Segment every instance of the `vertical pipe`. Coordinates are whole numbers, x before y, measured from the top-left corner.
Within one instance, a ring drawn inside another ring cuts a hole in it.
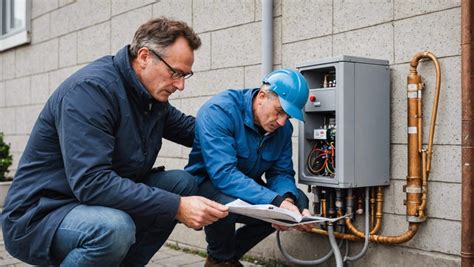
[[[474,11],[474,3],[470,0],[461,0],[461,55],[462,69],[461,73],[462,89],[462,145],[461,149],[462,157],[462,205],[461,262],[461,266],[474,266],[474,205],[472,200],[474,188],[474,174],[473,170],[474,164],[474,143],[473,139],[474,129],[474,94],[473,90],[474,78],[474,56],[473,35],[474,19],[473,15]]]
[[[273,68],[273,0],[262,0],[262,46],[261,50],[262,54],[262,77],[271,72]]]

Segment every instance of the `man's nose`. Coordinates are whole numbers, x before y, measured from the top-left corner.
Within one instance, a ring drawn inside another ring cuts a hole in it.
[[[176,79],[174,83],[174,85],[178,90],[183,91],[184,89],[185,84],[185,80],[184,77],[182,78]]]
[[[277,120],[277,122],[280,126],[284,126],[285,123],[288,118],[288,115],[284,114],[284,115],[279,116]]]

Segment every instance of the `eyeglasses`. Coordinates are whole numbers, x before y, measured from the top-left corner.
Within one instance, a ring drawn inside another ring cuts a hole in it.
[[[189,77],[193,76],[193,72],[191,71],[187,73],[184,73],[176,70],[165,61],[158,53],[153,50],[149,48],[147,49],[152,52],[155,56],[165,64],[172,73],[171,76],[171,78],[175,80],[183,78],[186,79],[191,78]]]

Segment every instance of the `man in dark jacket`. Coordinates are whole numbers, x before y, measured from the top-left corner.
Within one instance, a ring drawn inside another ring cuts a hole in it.
[[[181,170],[167,171],[152,169],[164,138],[186,146],[192,146],[194,134],[194,118],[185,115],[168,103],[169,96],[177,90],[183,90],[185,81],[193,74],[191,70],[194,59],[194,52],[201,44],[199,37],[183,22],[160,18],[148,22],[139,27],[130,46],[126,46],[115,55],[101,58],[78,71],[62,83],[49,99],[40,114],[21,159],[3,210],[3,232],[6,248],[13,256],[31,264],[59,264],[63,266],[144,266],[162,245],[173,229],[177,221],[196,229],[209,224],[227,215],[227,207],[202,197],[195,196],[197,185],[192,176]]]
[[[289,69],[275,70],[266,76],[260,88],[224,91],[212,98],[201,107],[196,118],[196,136],[189,158],[189,162],[185,169],[195,176],[199,183],[198,194],[224,204],[239,198],[252,204],[270,204],[310,216],[307,197],[295,186],[292,158],[292,146],[291,138],[293,129],[288,117],[303,120],[303,108],[308,98],[309,92],[306,80],[299,72]],[[269,223],[236,214],[232,214],[205,228],[208,257],[204,266],[242,266],[238,259],[254,246],[275,230],[287,230],[282,226],[274,225],[274,229]],[[245,224],[236,231],[235,226],[237,222]],[[309,230],[311,226],[301,226],[300,230]],[[261,178],[265,173],[265,181]]]

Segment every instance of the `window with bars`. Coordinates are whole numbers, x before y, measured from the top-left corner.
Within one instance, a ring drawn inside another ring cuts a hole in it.
[[[31,9],[31,0],[0,0],[0,51],[1,51],[30,42],[30,31]]]

